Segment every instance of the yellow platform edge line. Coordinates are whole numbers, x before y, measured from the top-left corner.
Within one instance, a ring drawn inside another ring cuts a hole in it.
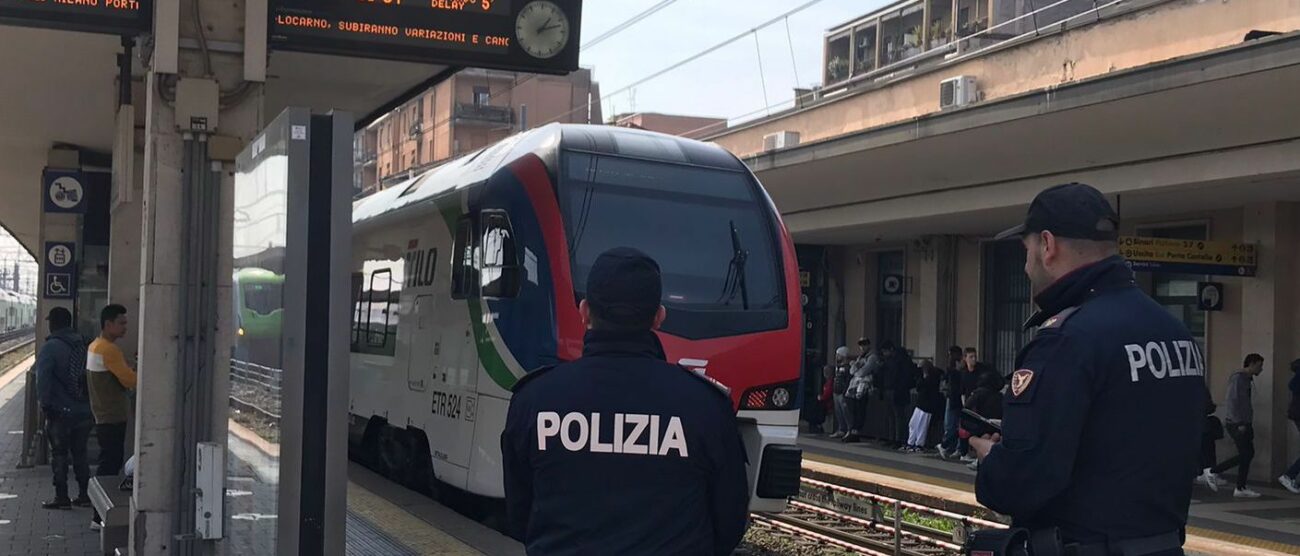
[[[813,453],[805,452],[803,456],[806,460],[915,481],[966,492],[974,493],[973,484],[933,477],[928,475],[894,469],[894,468]],[[1197,544],[1195,537],[1252,548],[1275,551],[1281,554],[1300,554],[1300,546],[1239,535],[1216,530],[1189,526],[1187,530],[1188,536],[1188,545]]]

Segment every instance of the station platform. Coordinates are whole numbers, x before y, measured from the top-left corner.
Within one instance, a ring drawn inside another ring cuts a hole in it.
[[[1231,488],[1221,488],[1217,494],[1200,485],[1194,488],[1186,550],[1189,555],[1300,555],[1300,497],[1268,484],[1251,485],[1264,496],[1253,500],[1240,500],[1232,497]],[[799,444],[804,449],[805,471],[839,476],[933,499],[946,500],[959,507],[978,508],[973,489],[975,473],[964,462],[940,459],[937,454],[909,454],[886,448],[870,441],[846,444],[826,437],[800,435]]]
[[[524,555],[522,545],[441,505],[427,497],[394,484],[355,464],[349,466],[347,533],[347,555],[439,556]],[[99,534],[89,529],[92,509],[44,510],[40,503],[53,497],[50,466],[44,465],[18,470],[22,433],[24,373],[33,363],[29,358],[0,377],[0,454],[0,555],[99,556]],[[228,511],[237,512],[237,523],[245,525],[273,525],[274,509],[256,508],[262,512],[244,510],[240,503],[257,497],[245,495],[235,480],[227,490]],[[246,467],[249,451],[270,448],[253,444],[235,447],[235,457],[229,458],[230,476],[237,479]],[[239,548],[250,539],[231,533],[226,542],[231,545],[229,553],[258,554]],[[95,441],[89,442],[93,461]],[[252,527],[247,530],[267,530],[262,527]],[[75,480],[70,485],[75,495]]]

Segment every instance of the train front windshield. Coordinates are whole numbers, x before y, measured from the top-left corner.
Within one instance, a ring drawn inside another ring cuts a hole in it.
[[[714,338],[785,328],[788,320],[777,228],[755,181],[746,173],[575,152],[565,152],[560,187],[560,199],[572,260],[572,270],[577,298],[582,299],[588,273],[598,254],[619,246],[635,247],[647,253],[660,264],[663,278],[663,304],[669,309],[663,332],[690,339]]]

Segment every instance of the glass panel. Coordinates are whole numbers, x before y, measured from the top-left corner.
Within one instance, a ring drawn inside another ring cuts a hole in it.
[[[874,23],[857,28],[854,35],[854,74],[866,73],[876,68],[876,54],[877,28]]]
[[[281,345],[283,300],[280,294],[284,280],[289,165],[283,135],[277,141],[274,125],[261,140],[267,142],[264,151],[250,159],[241,156],[235,177],[233,255],[234,260],[233,317],[238,328],[230,362],[230,433],[228,441],[226,497],[225,554],[275,554],[278,502],[282,359]]]

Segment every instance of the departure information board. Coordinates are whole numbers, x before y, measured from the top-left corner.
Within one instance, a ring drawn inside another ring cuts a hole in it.
[[[582,0],[271,0],[269,38],[273,49],[311,52],[545,73],[563,74],[577,69]]]
[[[153,0],[0,0],[0,23],[12,25],[38,27],[118,35],[133,36],[150,30],[152,26]]]

